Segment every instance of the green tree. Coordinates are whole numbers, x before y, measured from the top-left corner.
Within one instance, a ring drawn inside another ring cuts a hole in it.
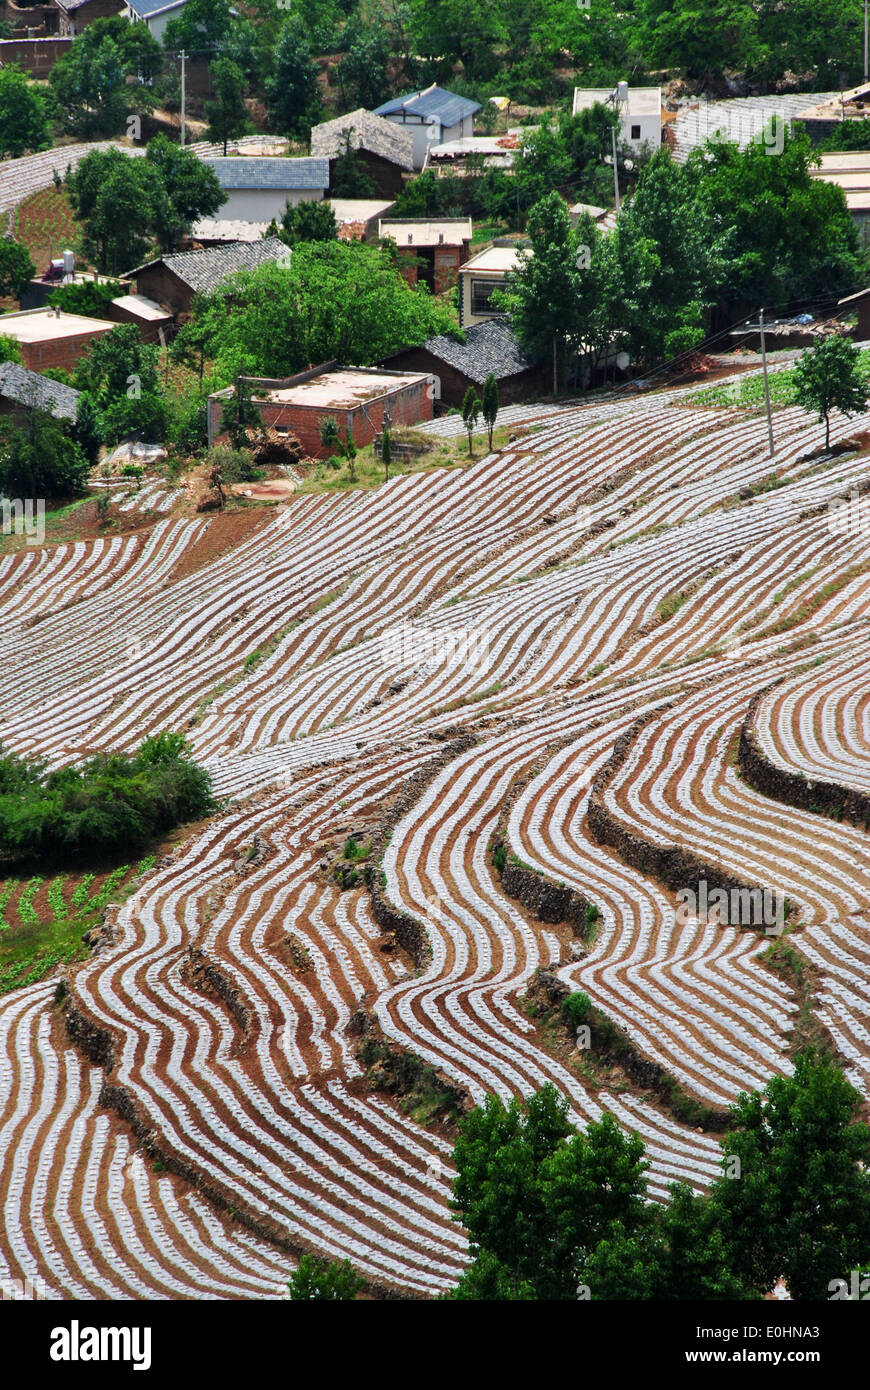
[[[558,393],[561,365],[581,334],[580,307],[583,290],[577,238],[571,224],[567,206],[558,193],[551,192],[531,209],[528,220],[530,248],[519,251],[519,268],[507,277],[506,291],[493,295],[493,303],[509,312],[512,325],[523,348],[533,360],[543,361],[551,357],[553,392]]]
[[[233,16],[229,0],[188,0],[179,16],[170,20],[166,25],[163,42],[166,48],[177,51],[183,49],[190,55],[203,53],[208,54],[218,51],[229,35],[233,26]]]
[[[97,463],[103,438],[103,431],[100,412],[90,393],[85,391],[79,396],[74,427],[72,433],[88,463],[92,467]]]
[[[249,446],[249,433],[253,432],[255,436],[263,434],[263,424],[261,415],[253,401],[249,385],[243,377],[238,377],[235,382],[233,391],[223,409],[220,421],[220,431],[228,435],[235,450],[243,450]]]
[[[334,1300],[354,1300],[364,1286],[364,1280],[357,1275],[348,1261],[332,1261],[320,1260],[308,1255],[302,1255],[288,1285],[291,1301]]]
[[[158,178],[153,199],[147,215],[147,225],[162,250],[169,251],[182,239],[201,218],[213,216],[227,199],[215,172],[190,150],[181,148],[161,133],[149,142],[145,157],[146,163],[156,171]]]
[[[275,128],[282,134],[293,135],[306,134],[319,114],[321,103],[318,81],[318,67],[312,56],[306,29],[300,17],[294,14],[284,24],[276,52],[274,76],[267,85],[266,91],[269,114]]]
[[[0,334],[0,364],[7,362],[12,362],[21,364],[21,350],[19,340],[7,334]]]
[[[827,1299],[830,1283],[866,1263],[870,1237],[870,1130],[860,1118],[861,1098],[832,1060],[808,1051],[797,1058],[792,1077],[773,1077],[762,1093],[744,1094],[732,1109],[736,1125],[725,1143],[726,1154],[739,1161],[739,1176],[719,1178],[711,1199],[716,1219],[731,1248],[735,1272],[761,1295],[771,1289],[778,1278],[783,1276],[794,1299]]]
[[[461,409],[462,418],[468,435],[468,447],[469,455],[472,454],[473,433],[481,411],[481,402],[473,386],[469,386],[464,396]]]
[[[137,325],[129,324],[119,326],[94,341],[76,368],[75,384],[78,389],[89,393],[99,413],[101,435],[106,444],[111,445],[132,436],[159,442],[164,437],[167,423],[167,406],[160,388],[156,346],[143,344]]]
[[[241,68],[228,57],[220,57],[210,64],[213,98],[205,103],[204,112],[208,123],[207,139],[223,143],[223,153],[226,157],[228,141],[242,135],[248,128],[249,123],[247,110],[244,103],[245,76]]]
[[[819,340],[801,357],[794,370],[794,383],[797,402],[808,412],[814,412],[825,424],[825,449],[830,445],[830,411],[836,408],[847,416],[866,412],[868,403],[868,379],[861,367],[860,352],[848,338],[836,336]]]
[[[120,282],[113,280],[88,280],[60,286],[48,296],[48,303],[53,307],[58,307],[64,312],[102,318],[106,317],[109,306],[114,299],[122,294]]]
[[[131,157],[117,149],[92,151],[67,177],[67,188],[73,209],[83,225],[83,246],[85,254],[101,271],[116,275],[133,268],[144,255],[149,244],[149,219],[160,195],[159,178],[156,168],[145,159]]]
[[[0,243],[0,296],[18,298],[30,279],[36,275],[36,269],[26,248],[9,238],[1,238]]]
[[[0,159],[16,157],[50,147],[51,134],[45,100],[38,87],[30,82],[24,72],[14,65],[0,67]]]
[[[386,37],[381,31],[363,28],[352,20],[344,31],[348,47],[339,67],[339,79],[341,84],[344,103],[347,109],[364,108],[371,111],[386,99],[387,87],[386,73],[389,60],[389,49]]]
[[[382,432],[381,441],[381,455],[384,466],[385,478],[386,483],[389,479],[389,470],[392,459],[391,442],[390,432],[389,428],[385,427]]]
[[[488,428],[488,449],[492,451],[493,432],[499,409],[499,399],[498,384],[494,373],[490,372],[484,382],[481,403],[482,414]]]
[[[162,57],[160,46],[145,25],[132,25],[118,15],[96,20],[74,39],[68,52],[55,63],[49,78],[51,89],[68,129],[85,138],[121,134],[129,115],[139,115],[154,103],[150,87],[137,81],[141,77],[146,84],[158,73]],[[128,78],[138,79],[130,85]]]
[[[27,411],[21,427],[5,427],[0,438],[0,496],[24,498],[63,498],[75,496],[84,490],[89,470],[88,461],[79,446],[69,435],[63,424],[47,414],[32,409]]]
[[[338,231],[337,223],[331,204],[327,201],[305,200],[294,205],[288,202],[283,213],[280,236],[287,244],[292,246],[302,242],[325,242],[337,240]]]
[[[341,153],[331,162],[330,179],[330,191],[332,196],[353,199],[374,197],[377,190],[369,172],[359,155],[358,151],[352,148],[350,130],[343,134]]]
[[[216,378],[226,385],[237,375],[287,376],[313,363],[336,359],[352,365],[370,365],[409,345],[416,345],[454,325],[452,314],[423,287],[412,287],[396,274],[388,256],[377,247],[341,242],[297,243],[287,266],[272,264],[231,277],[212,294],[194,301],[194,321],[202,327],[205,356],[215,363]]]

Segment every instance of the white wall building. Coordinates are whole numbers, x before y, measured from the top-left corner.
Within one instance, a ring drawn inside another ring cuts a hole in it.
[[[646,143],[654,150],[662,143],[662,108],[660,87],[632,87],[622,84],[626,93],[627,100],[618,102],[620,140],[638,150]],[[615,105],[611,98],[615,89],[588,89],[574,88],[572,113],[576,115],[598,103],[608,106]]]

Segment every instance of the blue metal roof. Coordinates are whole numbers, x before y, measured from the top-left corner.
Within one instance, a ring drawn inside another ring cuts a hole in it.
[[[128,7],[143,20],[160,11],[183,4],[186,0],[127,0]]]
[[[329,160],[321,157],[301,157],[297,158],[230,156],[205,158],[202,162],[214,171],[222,188],[229,190],[253,190],[326,189],[329,185]]]
[[[411,93],[401,97],[392,99],[377,108],[373,114],[385,116],[403,111],[407,114],[418,116],[423,119],[436,119],[445,127],[450,128],[481,109],[481,104],[434,85],[425,91]]]

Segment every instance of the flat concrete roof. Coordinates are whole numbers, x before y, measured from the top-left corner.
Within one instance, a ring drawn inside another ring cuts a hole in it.
[[[297,384],[269,389],[267,399],[276,402],[323,409],[351,409],[366,401],[413,384],[429,382],[432,375],[423,373],[395,373],[346,369],[337,369]],[[256,391],[256,382],[251,382],[251,389]]]
[[[383,219],[379,219],[379,237],[393,239],[398,246],[425,247],[441,245],[458,245],[465,241],[471,242],[473,234],[472,218],[444,219]]]
[[[503,273],[516,269],[518,265],[518,252],[522,247],[518,246],[492,246],[480,252],[468,260],[461,268],[461,273],[472,271],[476,273],[480,272]]]
[[[159,304],[143,295],[135,294],[128,294],[113,299],[112,303],[144,320],[151,321],[166,321],[172,318],[172,315],[162,308]]]
[[[627,107],[628,115],[661,115],[661,87],[635,87],[629,86]],[[582,110],[590,108],[597,103],[607,104],[614,88],[599,88],[591,89],[575,88],[572,109],[574,115]]]
[[[55,310],[49,307],[11,313],[0,315],[0,334],[7,334],[24,343],[33,343],[114,330],[119,325],[110,321],[62,312],[58,316]]]
[[[376,217],[382,217],[393,205],[393,200],[328,198],[324,200],[330,205],[338,223],[362,221],[367,222]]]

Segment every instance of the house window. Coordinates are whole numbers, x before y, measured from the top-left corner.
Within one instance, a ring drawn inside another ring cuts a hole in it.
[[[631,140],[639,140],[641,137],[641,128],[640,124],[632,124],[631,129]]]
[[[497,290],[504,290],[506,285],[505,280],[471,280],[471,314],[476,315],[495,314],[501,312],[489,303],[491,294]]]

